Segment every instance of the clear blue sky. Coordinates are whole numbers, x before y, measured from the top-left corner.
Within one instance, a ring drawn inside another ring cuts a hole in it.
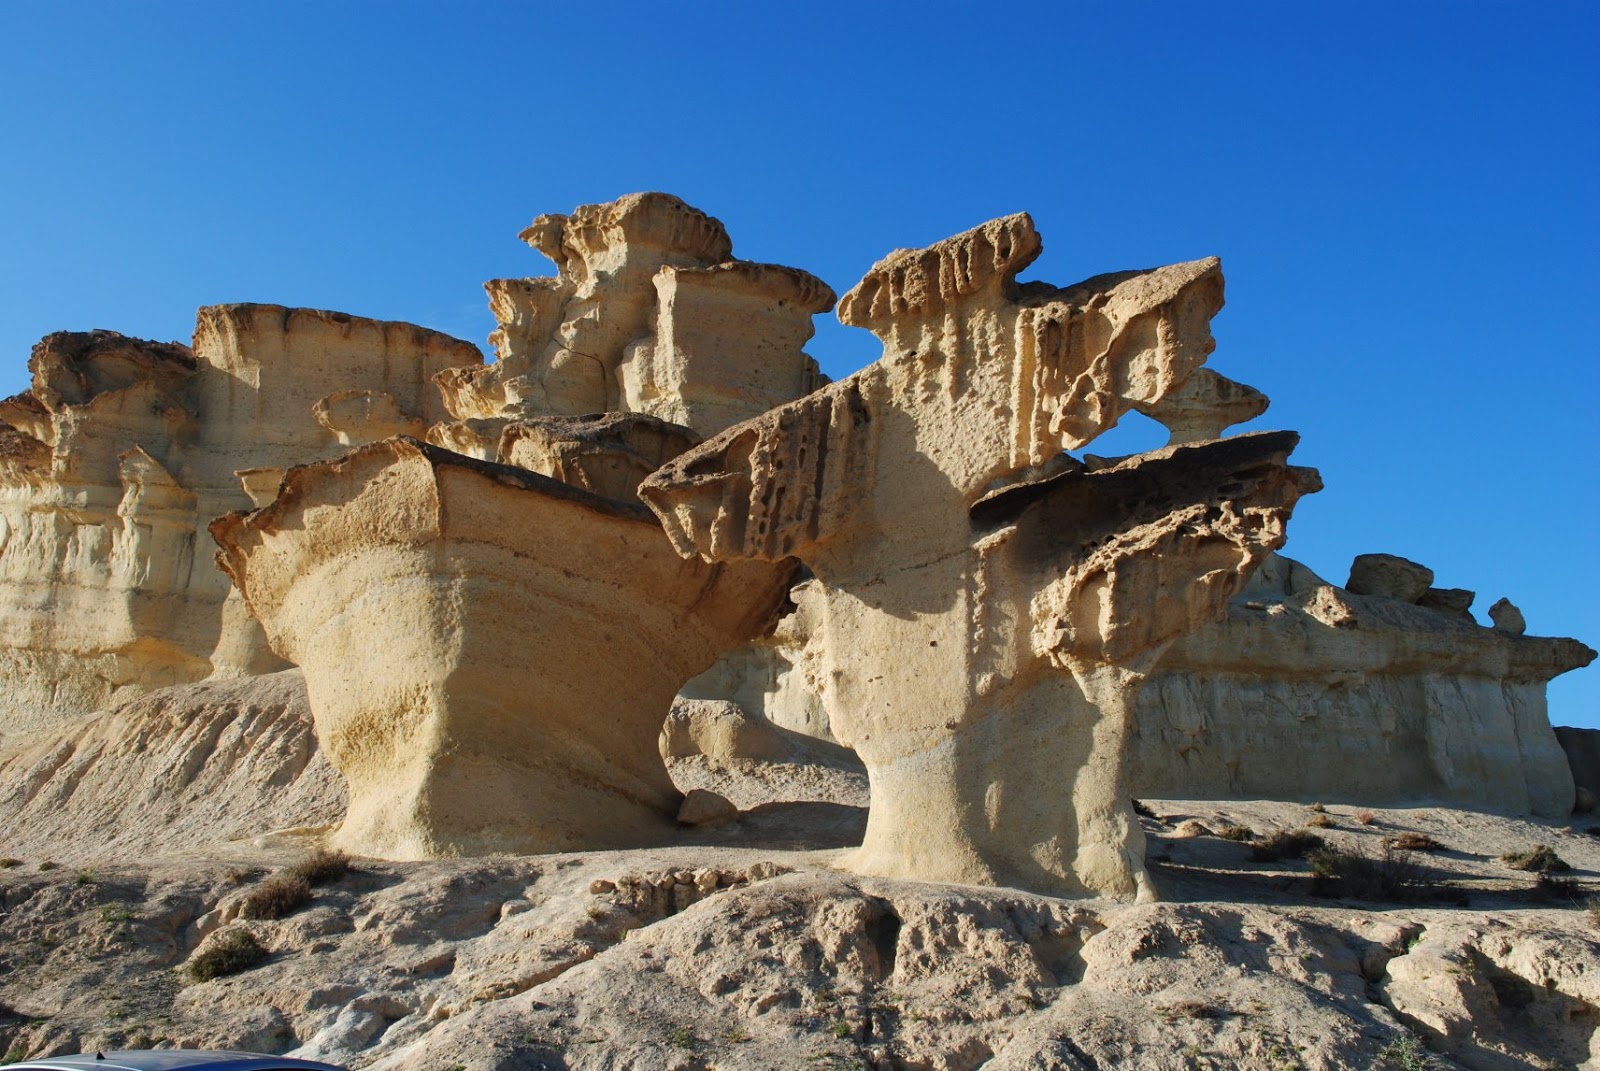
[[[144,337],[188,340],[197,305],[250,299],[419,322],[481,342],[492,326],[478,284],[491,276],[548,274],[549,264],[514,238],[532,216],[647,188],[671,191],[724,220],[740,257],[805,266],[842,292],[890,248],[922,245],[1006,212],[1033,212],[1047,247],[1032,276],[1063,284],[1099,272],[1220,254],[1229,283],[1213,368],[1265,390],[1275,403],[1260,425],[1301,430],[1300,461],[1321,467],[1328,489],[1299,507],[1288,551],[1339,583],[1355,552],[1392,551],[1432,565],[1440,585],[1476,589],[1478,614],[1503,594],[1520,604],[1534,633],[1573,635],[1600,646],[1600,465],[1596,459],[1600,381],[1600,5],[1454,2],[1015,4],[442,4],[0,3],[0,393],[22,389],[30,345],[50,330],[105,327]],[[1600,666],[1562,677],[1551,690],[1554,721],[1600,726]],[[871,336],[822,321],[811,351],[837,376],[877,356]],[[1101,451],[1147,444],[1135,428]]]

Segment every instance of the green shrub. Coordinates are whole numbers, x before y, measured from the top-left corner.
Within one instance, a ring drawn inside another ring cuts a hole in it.
[[[309,883],[301,876],[290,874],[271,878],[257,886],[245,899],[239,917],[250,920],[270,920],[281,919],[312,902],[312,895]]]
[[[238,929],[222,935],[207,948],[195,956],[187,966],[187,971],[195,981],[202,982],[243,972],[257,966],[267,958],[268,953],[248,930]]]

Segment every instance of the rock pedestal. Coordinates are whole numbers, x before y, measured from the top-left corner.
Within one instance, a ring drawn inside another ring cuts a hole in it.
[[[1060,453],[1091,441],[1131,408],[1156,409],[1211,353],[1210,318],[1222,304],[1222,278],[1215,259],[1101,277],[1064,289],[1013,281],[1041,248],[1030,218],[1003,218],[924,250],[893,253],[840,302],[840,320],[872,329],[884,341],[884,358],[848,379],[722,433],[665,466],[639,489],[682,553],[710,561],[802,559],[820,581],[824,692],[833,734],[860,754],[871,777],[872,804],[865,842],[848,864],[862,872],[933,880],[1014,885],[1065,895],[1148,893],[1138,824],[1128,805],[1123,766],[1132,700],[1146,669],[1169,640],[1216,617],[1257,560],[1283,541],[1283,526],[1297,495],[1316,488],[1315,474],[1286,465],[1293,436],[1262,436],[1168,449],[1093,473]]]
[[[657,737],[676,690],[728,648],[744,643],[770,623],[786,588],[790,566],[759,563],[708,565],[678,557],[649,510],[513,467],[479,461],[400,437],[370,445],[341,459],[293,469],[271,507],[223,518],[212,526],[226,568],[265,627],[273,648],[303,668],[321,745],[350,783],[350,808],[336,841],[352,852],[401,859],[503,851],[533,853],[650,843],[669,830],[679,803],[657,749]]]

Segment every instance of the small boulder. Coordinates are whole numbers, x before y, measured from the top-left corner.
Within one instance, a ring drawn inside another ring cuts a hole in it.
[[[732,802],[722,795],[703,789],[692,789],[685,797],[676,818],[680,824],[692,826],[708,826],[724,824],[738,818],[739,810]]]
[[[1417,601],[1418,606],[1432,609],[1476,623],[1470,610],[1475,598],[1475,592],[1465,589],[1429,587]]]
[[[1587,814],[1593,812],[1600,803],[1600,798],[1594,791],[1584,786],[1580,785],[1575,788],[1575,801],[1573,813],[1578,814]]]
[[[1525,619],[1521,611],[1506,598],[1501,598],[1489,608],[1488,612],[1495,629],[1515,635],[1523,635],[1526,629]]]
[[[1355,594],[1387,597],[1414,604],[1429,590],[1434,578],[1433,571],[1425,566],[1398,556],[1374,553],[1357,555],[1352,563],[1350,575],[1344,588]]]

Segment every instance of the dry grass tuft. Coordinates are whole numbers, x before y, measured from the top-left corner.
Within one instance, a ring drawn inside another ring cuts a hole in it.
[[[1349,899],[1392,901],[1410,899],[1436,892],[1436,886],[1424,876],[1422,869],[1409,854],[1386,846],[1380,855],[1371,856],[1362,852],[1332,848],[1318,849],[1310,853],[1309,858],[1319,893]]]
[[[1377,813],[1369,810],[1364,810],[1354,816],[1356,822],[1363,826],[1369,826],[1374,825],[1378,819]]]
[[[290,868],[288,874],[304,879],[307,884],[314,887],[338,881],[347,875],[352,868],[349,856],[344,852],[319,849],[306,859]]]
[[[1444,850],[1444,845],[1426,833],[1406,831],[1389,838],[1385,842],[1388,847],[1399,850],[1408,851],[1437,851]]]
[[[1229,824],[1220,827],[1216,832],[1217,836],[1227,840],[1241,842],[1254,840],[1257,835],[1253,830],[1245,826],[1234,824]]]
[[[1501,863],[1513,869],[1527,872],[1546,873],[1567,871],[1571,867],[1546,845],[1537,845],[1532,848],[1519,852],[1508,853],[1501,856]]]
[[[1316,828],[1333,828],[1336,824],[1326,813],[1318,812],[1305,824],[1309,827]]]
[[[1306,830],[1280,830],[1251,844],[1251,859],[1261,863],[1293,858],[1304,858],[1308,853],[1325,847],[1325,841],[1319,836]]]
[[[312,901],[311,887],[305,878],[294,874],[272,877],[256,887],[246,898],[241,908],[240,917],[249,920],[270,920],[281,919],[307,905]]]

